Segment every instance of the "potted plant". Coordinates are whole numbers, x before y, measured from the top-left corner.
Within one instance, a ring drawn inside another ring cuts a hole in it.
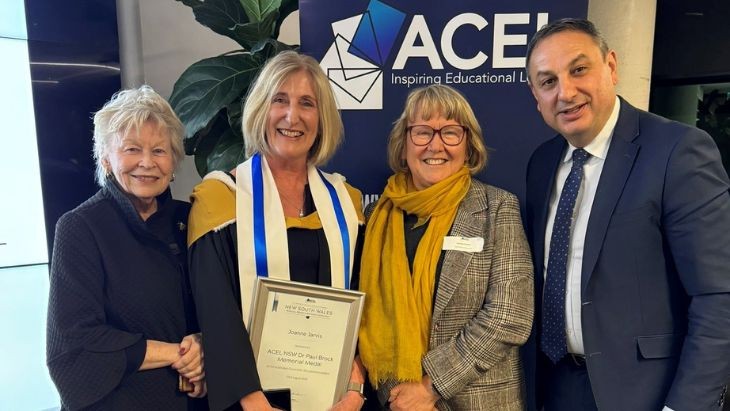
[[[191,8],[197,21],[219,34],[229,37],[238,43],[242,48],[213,57],[200,60],[186,69],[175,83],[170,99],[171,105],[185,126],[185,153],[194,156],[198,173],[202,176],[213,170],[230,170],[243,160],[244,146],[241,125],[242,108],[250,85],[267,59],[283,50],[297,49],[299,45],[288,45],[277,40],[283,20],[298,7],[298,0],[176,0]]]

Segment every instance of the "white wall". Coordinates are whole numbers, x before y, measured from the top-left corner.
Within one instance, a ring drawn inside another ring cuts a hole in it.
[[[0,88],[2,95],[0,102],[0,124],[3,124],[3,131],[0,135],[0,173],[3,177],[3,201],[0,201],[0,267],[26,265],[44,263],[48,261],[38,153],[33,105],[31,82],[24,7],[22,0],[4,1],[0,3],[0,49],[4,62],[0,67]]]

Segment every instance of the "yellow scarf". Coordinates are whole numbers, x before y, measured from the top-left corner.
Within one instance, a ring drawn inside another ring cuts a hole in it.
[[[402,173],[392,176],[367,223],[360,275],[360,290],[366,293],[365,305],[359,333],[359,353],[374,386],[390,378],[399,381],[420,381],[422,377],[421,361],[428,349],[435,275],[443,241],[453,223],[458,206],[467,193],[471,181],[468,169],[463,167],[460,171],[440,182],[421,191],[409,191],[410,176]],[[419,225],[429,220],[428,227],[419,243],[413,263],[413,273],[409,272],[408,259],[406,254],[403,211],[417,216]]]

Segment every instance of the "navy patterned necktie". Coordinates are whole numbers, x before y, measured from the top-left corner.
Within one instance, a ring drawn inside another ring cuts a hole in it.
[[[583,149],[575,149],[572,154],[572,166],[561,193],[551,235],[546,281],[543,294],[541,349],[554,364],[560,361],[567,353],[567,348],[565,332],[565,318],[566,270],[568,258],[573,213],[577,196],[583,177],[583,165],[591,155]]]

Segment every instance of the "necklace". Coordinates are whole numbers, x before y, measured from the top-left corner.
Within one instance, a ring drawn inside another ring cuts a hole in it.
[[[277,173],[275,169],[277,167],[272,167],[271,169],[280,199],[287,203],[291,207],[298,211],[298,217],[301,218],[305,216],[306,198],[305,187],[307,183],[306,178],[306,174],[300,175],[286,173],[282,174]],[[292,197],[285,194],[285,192],[290,194],[293,193],[295,200],[297,200],[301,193],[301,199],[300,201],[292,201]],[[303,176],[303,180],[300,178]]]
[[[298,214],[299,218],[303,218],[305,216],[304,203],[304,198],[302,201],[302,207],[297,207],[296,202],[292,201],[286,196],[281,192],[279,192],[280,198],[282,199],[288,204],[298,210]]]

